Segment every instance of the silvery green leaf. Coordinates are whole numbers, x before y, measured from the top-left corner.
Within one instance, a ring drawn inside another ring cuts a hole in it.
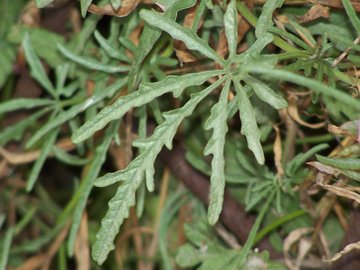
[[[111,0],[111,4],[114,9],[117,10],[121,7],[122,1],[123,0]]]
[[[140,153],[124,170],[106,175],[96,180],[94,185],[101,186],[105,186],[123,180],[124,182],[118,189],[115,195],[109,202],[109,209],[106,214],[101,223],[101,227],[96,236],[96,240],[93,246],[92,253],[94,260],[101,264],[105,261],[110,251],[114,249],[114,240],[124,219],[128,217],[129,213],[129,208],[135,204],[135,194],[142,182],[144,177],[148,177],[147,182],[153,182],[153,168],[156,157],[164,145],[169,146],[179,126],[183,119],[192,114],[197,105],[211,92],[222,84],[226,76],[200,92],[191,95],[190,100],[182,107],[169,112],[164,115],[165,121],[154,130],[154,134],[145,140],[149,143],[141,149]]]
[[[213,133],[205,148],[204,153],[206,155],[212,154],[213,158],[211,164],[212,169],[210,181],[211,182],[210,193],[210,200],[208,210],[208,217],[209,223],[213,225],[218,221],[222,208],[224,196],[225,182],[225,162],[224,153],[225,137],[228,129],[227,124],[227,110],[228,96],[231,80],[228,80],[225,85],[220,95],[219,102],[212,107],[210,116],[205,123],[205,129],[213,129]]]
[[[210,78],[221,74],[221,71],[204,71],[206,72],[195,73],[178,76],[169,76],[160,82],[152,83],[144,83],[140,85],[139,90],[132,93],[117,100],[116,102],[100,111],[96,116],[92,118],[81,127],[73,134],[72,139],[76,144],[88,138],[97,131],[101,129],[111,121],[121,117],[132,108],[141,106],[166,93],[171,92],[178,94],[182,92],[186,88],[193,85],[200,85]]]
[[[256,120],[255,113],[253,108],[248,97],[243,89],[241,85],[238,81],[234,81],[236,92],[239,97],[238,100],[238,104],[240,113],[241,125],[241,133],[246,136],[247,141],[249,149],[254,153],[256,159],[259,164],[264,164],[265,159],[264,155],[260,141],[261,133],[257,125]]]
[[[272,16],[275,9],[279,7],[283,4],[284,0],[270,0],[266,1],[263,7],[262,12],[256,24],[255,33],[255,34],[257,38],[261,38],[267,32],[269,27],[273,25],[272,20]]]

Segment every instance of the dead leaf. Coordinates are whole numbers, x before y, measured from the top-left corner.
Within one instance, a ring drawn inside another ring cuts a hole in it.
[[[331,258],[327,259],[322,259],[326,262],[333,262],[339,259],[346,254],[353,250],[360,250],[360,241],[358,242],[349,244],[341,251],[337,253]]]
[[[304,23],[315,20],[319,18],[329,18],[329,8],[317,3],[313,6],[302,16],[298,19],[299,23]]]
[[[108,4],[100,7],[94,4],[90,5],[88,10],[89,12],[101,15],[106,15],[120,17],[124,17],[130,14],[138,5],[141,1],[139,0],[123,0],[121,6],[118,10],[114,10],[114,9],[111,4]]]
[[[313,228],[298,228],[293,231],[285,238],[284,243],[284,252],[285,262],[287,266],[290,270],[299,270],[300,268],[301,262],[304,258],[310,249],[312,245],[311,241],[309,239],[303,238],[306,235],[313,231]],[[295,261],[291,258],[290,253],[290,251],[291,247],[297,242],[299,242],[299,249],[298,255]]]
[[[319,123],[315,124],[312,124],[308,123],[301,119],[301,118],[298,111],[297,102],[297,98],[293,97],[288,98],[288,102],[289,106],[288,106],[287,110],[290,116],[299,124],[306,127],[314,129],[318,129],[322,127],[327,123],[324,122]]]
[[[274,125],[273,127],[275,130],[276,134],[273,151],[274,151],[274,155],[275,165],[277,170],[277,174],[279,177],[283,177],[284,173],[284,171],[282,167],[282,145],[281,140],[280,131],[278,127]]]
[[[84,213],[81,220],[79,230],[76,238],[75,245],[75,256],[77,264],[77,270],[89,270],[90,268],[90,253],[89,249],[88,228],[88,223],[87,214],[85,211]]]
[[[184,43],[178,40],[174,40],[174,47],[176,55],[176,56],[180,62],[181,63],[189,63],[194,62],[196,61],[196,57],[191,54]],[[187,28],[191,28],[193,24],[195,18],[196,10],[196,6],[189,9],[184,19],[183,27]]]
[[[9,151],[2,147],[0,147],[0,156],[1,156],[10,164],[15,165],[24,164],[32,162],[37,159],[40,154],[41,150],[37,150],[23,153],[14,153]],[[74,149],[75,147],[70,138],[60,139],[59,142],[55,145],[65,151],[70,151]]]

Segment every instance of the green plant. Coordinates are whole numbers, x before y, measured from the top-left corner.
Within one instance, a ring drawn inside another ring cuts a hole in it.
[[[347,89],[357,84],[357,78],[348,71],[349,67],[357,68],[359,45],[352,41],[356,35],[347,29],[349,22],[360,35],[360,21],[350,0],[342,0],[344,11],[330,13],[329,21],[315,20],[306,28],[296,20],[308,10],[305,4],[296,9],[287,8],[282,0],[269,0],[252,11],[241,1],[176,0],[148,1],[137,7],[138,1],[101,1],[96,4],[89,1],[80,1],[81,13],[85,17],[88,10],[103,14],[115,14],[123,9],[131,10],[122,18],[111,17],[107,31],[97,27],[100,16],[92,14],[85,19],[80,32],[67,39],[43,29],[32,28],[22,25],[13,25],[3,46],[12,43],[21,45],[31,74],[43,91],[41,96],[30,98],[12,98],[9,65],[4,65],[6,70],[0,78],[0,85],[6,85],[0,108],[0,115],[4,116],[20,109],[29,111],[28,117],[6,128],[0,135],[0,143],[4,146],[14,141],[29,150],[39,149],[39,153],[26,177],[26,191],[40,193],[41,170],[51,154],[66,165],[81,167],[82,173],[64,207],[58,207],[51,197],[43,195],[42,200],[48,201],[55,227],[50,229],[44,226],[45,236],[32,242],[30,250],[36,251],[61,231],[66,230],[68,255],[73,256],[76,250],[75,246],[88,200],[94,186],[103,187],[98,200],[102,208],[108,200],[108,209],[96,234],[92,248],[92,257],[100,265],[105,262],[123,223],[129,217],[131,207],[136,206],[137,216],[143,216],[150,198],[145,191],[156,192],[157,173],[162,169],[156,165],[156,160],[165,147],[171,150],[176,136],[187,145],[187,161],[210,178],[210,188],[207,220],[210,225],[217,224],[224,205],[225,187],[230,188],[247,211],[258,213],[241,249],[227,249],[218,241],[212,229],[202,220],[185,227],[186,236],[192,242],[181,247],[176,260],[183,268],[201,265],[199,269],[250,269],[255,261],[272,269],[284,269],[266,254],[252,251],[256,244],[268,236],[279,251],[284,247],[279,242],[284,236],[275,230],[280,227],[288,233],[295,229],[286,221],[295,220],[294,227],[311,226],[305,211],[301,209],[299,189],[311,173],[303,164],[314,155],[328,148],[321,136],[314,136],[315,147],[302,154],[291,131],[290,121],[298,129],[304,122],[293,113],[299,109],[292,100],[292,96],[305,96],[310,89],[310,101],[304,109],[310,115],[323,115],[329,122],[342,123],[359,117],[360,100],[355,96],[347,93]],[[339,159],[316,156],[323,165],[336,167],[346,178],[359,180],[358,150],[351,159]],[[23,221],[9,227],[3,245],[3,259],[8,257],[11,241],[31,220],[25,214]],[[113,149],[121,149],[122,160],[116,171],[101,176],[107,155]],[[165,225],[159,225],[163,236],[159,244],[164,269],[172,269],[166,249]],[[286,123],[286,141],[282,145],[280,132],[276,124],[282,121]],[[14,51],[10,49],[1,61],[14,62]],[[349,55],[342,64],[338,57],[345,49]],[[45,7],[54,1],[35,1],[38,7]],[[43,50],[42,39],[50,39],[48,50]],[[38,205],[32,213],[46,211],[46,206]],[[255,28],[244,33],[240,30],[251,25]],[[170,224],[169,220],[162,216],[160,224]],[[20,255],[26,245],[14,248]],[[340,39],[336,31],[343,31],[347,35]],[[185,53],[186,57],[175,56],[174,51]],[[332,141],[334,137],[325,133],[325,139]],[[274,157],[268,154],[267,148],[274,151]],[[212,155],[211,162],[202,156]],[[180,201],[176,191],[172,190],[175,198]],[[336,24],[342,19],[347,25]],[[61,140],[67,139],[67,145],[61,144]],[[69,231],[65,225],[71,220]],[[305,129],[310,137],[314,133]],[[197,214],[203,218],[204,210]],[[323,168],[317,162],[316,169]],[[273,15],[278,14],[274,24]],[[288,18],[281,22],[281,16]],[[6,151],[2,151],[6,160]]]

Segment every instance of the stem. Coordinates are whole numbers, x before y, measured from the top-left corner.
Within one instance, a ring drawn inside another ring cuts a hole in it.
[[[304,215],[307,213],[305,211],[301,209],[284,216],[278,219],[264,228],[258,232],[254,240],[253,245],[254,246],[261,240],[269,233],[274,230],[278,227],[285,223],[286,223],[289,221]]]

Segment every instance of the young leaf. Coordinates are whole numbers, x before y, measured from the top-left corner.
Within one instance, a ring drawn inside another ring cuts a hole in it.
[[[193,85],[201,85],[210,78],[214,76],[220,75],[223,71],[206,71],[204,72],[188,74],[181,76],[169,76],[160,82],[152,83],[144,83],[140,85],[139,90],[132,93],[117,100],[116,102],[100,111],[96,116],[92,118],[81,127],[73,134],[72,139],[74,143],[78,143],[88,138],[97,131],[101,129],[111,121],[121,117],[133,107],[138,107],[148,103],[154,99],[166,93],[171,92],[178,95],[186,88]]]
[[[228,129],[227,124],[227,110],[228,96],[231,80],[228,80],[225,85],[221,93],[218,103],[212,107],[210,116],[205,123],[205,129],[213,129],[213,134],[205,148],[204,153],[206,155],[212,154],[213,158],[211,163],[212,171],[210,180],[211,184],[210,195],[210,199],[208,211],[208,217],[209,223],[213,225],[217,222],[221,212],[224,197],[225,181],[225,169],[224,171],[225,164],[224,153],[225,137]]]
[[[116,73],[125,72],[130,70],[130,66],[113,66],[105,64],[102,64],[97,61],[79,56],[73,53],[64,46],[61,43],[57,44],[58,48],[63,54],[65,56],[71,60],[87,68],[94,70],[102,71],[108,73]]]
[[[142,146],[140,155],[131,162],[125,170],[105,175],[95,181],[95,185],[100,186],[105,186],[122,180],[126,181],[118,189],[115,195],[109,202],[109,209],[106,215],[101,222],[101,227],[96,236],[96,240],[93,246],[92,253],[94,259],[100,264],[104,262],[110,252],[114,247],[113,241],[124,219],[128,217],[129,213],[129,208],[135,204],[135,194],[143,180],[144,176],[153,178],[153,166],[156,157],[164,145],[170,148],[174,136],[178,127],[184,118],[190,115],[196,107],[206,96],[224,82],[226,76],[200,92],[192,95],[189,101],[182,107],[164,114],[165,121],[155,129],[154,134],[150,137],[137,143]]]
[[[236,2],[235,0],[231,0],[230,4],[228,6],[224,16],[224,24],[226,37],[229,49],[229,58],[233,57],[236,53],[238,34],[238,25],[237,16],[238,16],[236,8]]]
[[[234,83],[237,95],[239,96],[238,103],[239,108],[240,112],[240,117],[242,125],[241,126],[241,133],[246,136],[247,141],[249,149],[254,153],[256,159],[259,164],[264,164],[265,160],[263,151],[260,142],[261,133],[257,125],[256,120],[255,113],[253,108],[248,97],[243,89],[241,85],[238,81],[234,80]]]
[[[42,64],[36,54],[32,46],[29,34],[27,32],[24,37],[22,45],[23,45],[25,52],[26,59],[29,64],[31,68],[31,73],[34,78],[54,97],[58,96],[55,94],[55,90],[52,84],[48,78]]]
[[[248,76],[244,78],[244,80],[254,91],[259,98],[263,101],[267,103],[276,109],[280,109],[285,108],[288,106],[287,102],[279,95],[274,92],[274,90],[269,87],[264,83],[251,76]]]
[[[212,59],[220,64],[224,62],[210,46],[203,40],[196,35],[191,29],[185,28],[156,12],[147,10],[141,10],[140,13],[140,17],[146,21],[147,23],[160,29],[166,32],[174,38],[180,40],[185,43],[188,49],[198,51],[209,58]]]

